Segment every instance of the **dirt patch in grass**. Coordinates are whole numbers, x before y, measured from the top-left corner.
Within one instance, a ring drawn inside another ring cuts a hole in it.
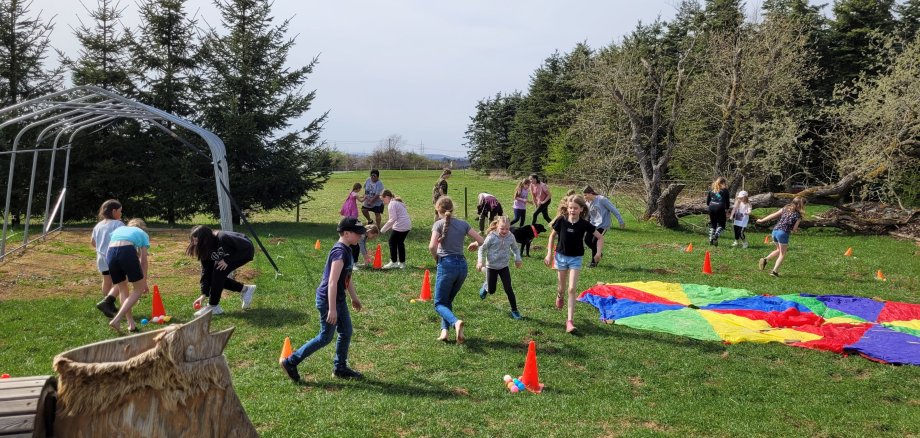
[[[101,296],[101,277],[96,267],[95,252],[90,243],[91,229],[66,229],[43,242],[30,246],[24,254],[11,257],[0,265],[0,300],[32,300],[56,297],[79,296]],[[151,246],[149,253],[149,272],[153,283],[159,284],[161,288],[193,292],[198,289],[199,264],[183,254],[188,241],[187,230],[150,230]],[[249,280],[258,275],[258,271],[245,268],[238,273],[238,278]]]

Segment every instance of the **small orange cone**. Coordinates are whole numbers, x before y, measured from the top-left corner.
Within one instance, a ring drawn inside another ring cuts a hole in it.
[[[152,308],[151,319],[157,317],[164,317],[166,314],[161,298],[160,291],[159,293],[158,285],[154,285],[153,287]]]
[[[317,239],[314,245],[314,249],[316,250],[320,250],[321,248],[321,243],[319,239]]]
[[[375,254],[373,264],[373,268],[376,269],[380,269],[382,268],[382,264],[381,247],[379,243],[378,245]]]
[[[693,244],[691,243],[689,243],[685,250],[686,253],[692,253],[693,249]]]
[[[887,281],[887,280],[882,271],[882,270],[878,269],[876,275],[876,280],[883,281]]]
[[[432,297],[431,287],[430,282],[430,272],[426,269],[423,280],[421,288],[420,294],[417,300],[420,301],[430,301]]]
[[[545,385],[539,382],[538,369],[535,346],[535,343],[532,339],[529,344],[523,374],[520,378],[520,380],[528,390],[534,393],[540,393]]]
[[[853,253],[853,251],[851,247],[848,247],[848,248],[844,254],[844,256],[851,257]]]
[[[702,272],[706,274],[713,274],[712,268],[711,265],[710,252],[706,250]]]
[[[764,239],[764,244],[769,244],[770,242],[770,235],[766,235]]]
[[[292,349],[291,342],[289,337],[285,337],[279,360],[280,359],[287,359],[292,353]]]

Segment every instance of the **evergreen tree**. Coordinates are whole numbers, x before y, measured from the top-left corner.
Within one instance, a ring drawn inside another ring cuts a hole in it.
[[[146,0],[139,4],[141,22],[133,50],[133,63],[138,74],[140,101],[183,118],[193,117],[192,78],[198,65],[197,24],[189,18],[185,10],[186,0]],[[153,128],[139,134],[155,158],[149,164],[150,193],[153,198],[150,203],[156,215],[173,225],[178,219],[185,219],[198,212],[209,201],[215,199],[215,190],[213,182],[213,169],[209,162],[159,129]],[[167,123],[166,127],[175,131],[175,126]]]
[[[63,83],[62,68],[47,69],[44,63],[51,49],[50,38],[54,25],[52,21],[43,21],[40,15],[30,18],[31,1],[11,0],[0,0],[0,105],[6,106],[58,90]]]
[[[294,120],[308,111],[315,96],[315,91],[303,94],[301,88],[317,62],[316,58],[304,67],[292,68],[286,64],[295,40],[286,38],[290,20],[274,25],[270,12],[271,2],[267,0],[227,0],[216,2],[226,34],[221,34],[215,27],[208,30],[202,42],[202,77],[199,106],[203,125],[221,138],[227,149],[232,194],[243,209],[293,208],[309,191],[321,189],[331,171],[331,155],[327,149],[318,144],[320,132],[327,113],[309,122],[306,126],[287,132]]]
[[[744,4],[739,0],[706,0],[705,5],[705,11],[703,15],[704,29],[707,32],[735,32],[741,27],[744,22],[744,17],[743,10]]]
[[[132,39],[130,31],[121,26],[120,21],[124,9],[117,0],[98,0],[97,9],[91,10],[84,5],[85,10],[93,21],[89,27],[80,20],[80,26],[74,31],[74,35],[81,45],[78,60],[66,62],[71,66],[73,83],[77,85],[95,85],[125,96],[134,96],[135,88],[131,80],[129,49]]]
[[[896,5],[895,8],[898,18],[897,25],[897,35],[903,42],[908,43],[914,40],[920,28],[920,0],[906,0],[904,3]]]
[[[833,7],[834,19],[830,22],[833,53],[833,65],[828,73],[832,83],[845,85],[851,83],[862,71],[871,76],[879,72],[880,55],[876,47],[876,37],[894,34],[895,22],[893,15],[894,0],[836,0]]]
[[[465,135],[470,149],[468,155],[472,168],[479,170],[502,169],[508,168],[510,161],[510,136],[516,112],[522,100],[521,92],[515,92],[504,96],[499,92],[493,99],[480,100],[476,107],[476,114],[472,116]]]

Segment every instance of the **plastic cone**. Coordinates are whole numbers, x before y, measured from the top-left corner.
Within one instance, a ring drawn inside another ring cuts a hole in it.
[[[430,281],[430,272],[426,269],[423,280],[419,297],[418,298],[419,301],[429,301],[432,299],[432,295]]]
[[[154,285],[153,287],[152,308],[151,319],[157,317],[162,317],[166,315],[165,309],[162,302],[160,293],[158,287],[158,285]]]
[[[380,269],[382,268],[382,264],[381,247],[379,243],[378,245],[375,254],[373,264],[373,268],[376,269]]]
[[[693,249],[693,244],[691,243],[689,243],[685,250],[686,253],[692,253]]]
[[[883,270],[877,270],[876,276],[876,280],[882,281],[886,281],[887,280],[882,271]]]
[[[853,251],[851,247],[848,247],[848,248],[844,254],[844,256],[851,257],[853,253]]]
[[[535,343],[532,339],[529,344],[523,374],[520,378],[520,380],[528,390],[534,393],[540,393],[545,386],[539,382],[538,369],[535,346]]]
[[[706,250],[702,272],[706,274],[713,274],[711,263],[710,252]]]
[[[319,239],[317,239],[314,245],[314,249],[316,250],[320,250],[321,248],[321,243]]]
[[[283,345],[280,356],[280,359],[287,359],[292,353],[292,349],[291,342],[289,337],[285,337]]]
[[[766,235],[764,239],[764,244],[769,244],[770,242],[770,235]]]

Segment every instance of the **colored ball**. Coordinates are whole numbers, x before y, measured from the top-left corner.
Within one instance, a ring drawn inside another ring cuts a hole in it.
[[[411,298],[410,303],[415,303],[416,301],[416,299],[412,299]]]
[[[503,380],[503,381],[507,383],[512,381],[512,377],[509,375],[504,375]]]
[[[201,307],[201,302],[195,302],[193,306],[195,310],[199,310]]]
[[[5,373],[1,375],[0,374],[0,379],[6,379],[10,378],[10,375],[6,373]]]
[[[164,322],[169,322],[172,318],[173,317],[166,315],[168,316],[164,316],[163,319]]]
[[[140,321],[142,325],[144,325],[148,324],[148,320],[145,318]]]
[[[515,393],[521,392],[520,391],[520,389],[516,386],[511,386],[510,391],[510,392]]]

